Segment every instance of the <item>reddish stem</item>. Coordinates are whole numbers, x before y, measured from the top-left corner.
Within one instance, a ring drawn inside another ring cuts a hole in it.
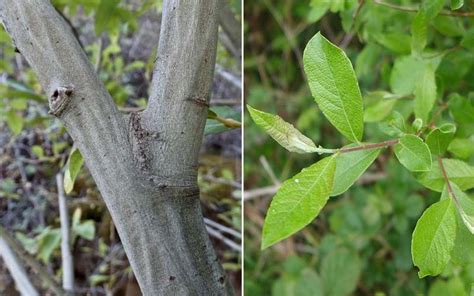
[[[339,149],[339,152],[342,153],[352,152],[356,151],[373,149],[380,148],[382,148],[395,145],[396,144],[399,142],[399,139],[394,139],[392,140],[388,140],[383,142],[370,144],[360,145],[362,146],[351,147],[343,148]]]

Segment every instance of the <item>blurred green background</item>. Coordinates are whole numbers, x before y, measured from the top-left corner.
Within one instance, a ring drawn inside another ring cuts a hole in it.
[[[244,221],[245,267],[244,288],[247,295],[468,295],[474,278],[473,254],[466,254],[465,258],[453,258],[453,262],[440,277],[419,279],[410,254],[411,236],[417,220],[426,207],[439,199],[439,195],[423,188],[408,171],[398,164],[391,149],[385,150],[358,182],[346,193],[330,200],[317,219],[297,234],[264,251],[260,251],[261,231],[266,211],[279,183],[285,180],[319,159],[319,155],[290,153],[281,147],[253,123],[249,115],[245,111],[245,151],[244,168],[245,190]],[[343,0],[332,1],[310,0],[259,0],[245,2],[244,53],[245,103],[265,112],[277,114],[300,130],[317,144],[329,148],[341,147],[347,144],[323,116],[310,94],[303,72],[302,56],[306,43],[318,31],[345,51],[353,63],[365,101],[369,91],[390,90],[390,77],[395,59],[410,54],[411,43],[410,31],[414,13],[389,8],[371,1]],[[468,94],[471,90],[474,76],[472,51],[455,49],[463,34],[472,27],[472,18],[438,16],[429,26],[429,45],[434,54],[447,50],[436,73],[440,92],[456,91]],[[366,123],[365,138],[373,142],[387,139],[377,123]],[[393,108],[408,119],[412,104],[412,100],[399,100]],[[394,1],[389,3],[415,8],[421,1]],[[391,112],[391,108],[374,110],[372,115],[381,119]],[[462,11],[472,11],[474,6],[472,1],[465,1]],[[464,158],[472,163],[472,151]],[[467,244],[472,247],[474,243],[471,239]],[[449,0],[444,10],[449,11]],[[323,286],[327,293],[320,292]]]

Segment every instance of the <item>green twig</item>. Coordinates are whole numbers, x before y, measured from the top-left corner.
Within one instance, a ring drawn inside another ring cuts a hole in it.
[[[399,142],[399,139],[391,139],[393,140],[388,140],[383,142],[377,143],[363,144],[359,146],[352,147],[348,147],[336,149],[330,149],[319,146],[314,149],[314,153],[315,152],[319,154],[325,154],[346,153],[364,150],[368,150],[380,148],[384,148],[395,145]]]
[[[383,148],[395,145],[399,142],[399,139],[392,139],[394,140],[389,140],[382,142],[379,143],[365,144],[358,146],[352,147],[340,148],[338,151],[341,153],[345,153],[363,150],[368,150],[372,149]]]

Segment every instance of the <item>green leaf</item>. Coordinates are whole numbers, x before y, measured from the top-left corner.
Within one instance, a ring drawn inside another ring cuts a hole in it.
[[[312,94],[324,114],[331,123],[349,140],[353,142],[357,142],[361,141],[363,134],[363,115],[362,98],[356,77],[350,61],[342,50],[331,43],[318,32],[309,42],[304,52],[304,67]]]
[[[333,187],[334,176],[336,168],[336,158],[332,156],[323,159],[300,172],[290,179],[284,182],[273,199],[267,214],[263,228],[262,250],[286,238],[300,230],[310,223],[319,213],[326,203]]]
[[[390,76],[390,87],[393,93],[404,96],[412,94],[424,72],[425,64],[420,60],[412,56],[404,56],[396,59]]]
[[[413,20],[411,29],[412,33],[411,47],[413,52],[418,54],[422,52],[426,46],[427,42],[427,35],[428,21],[424,12],[423,11],[419,11]]]
[[[38,245],[38,251],[37,255],[39,259],[40,259],[45,263],[49,263],[50,258],[53,252],[59,247],[61,238],[61,234],[59,229],[51,229],[50,227],[46,227],[36,238]]]
[[[68,194],[72,192],[74,185],[75,180],[82,166],[84,161],[82,156],[80,152],[77,148],[74,147],[71,152],[68,160],[65,167],[64,182],[64,188],[66,193]]]
[[[405,120],[403,116],[403,115],[396,111],[393,111],[384,122],[380,123],[379,126],[382,132],[383,132],[390,136],[394,137],[398,137],[403,135],[407,130],[407,126],[405,124]]]
[[[461,45],[466,48],[471,49],[473,49],[474,47],[474,28],[470,28],[465,34],[461,42]]]
[[[300,274],[296,275],[291,275],[285,274],[274,283],[272,287],[272,296],[323,296],[323,290],[321,281],[317,273],[309,268],[304,269],[299,271]]]
[[[402,54],[406,54],[410,53],[410,47],[411,39],[410,35],[403,33],[398,32],[390,33],[383,33],[375,34],[375,40],[383,46],[388,49],[396,53]]]
[[[454,94],[449,96],[449,101],[448,103],[449,109],[453,116],[456,121],[460,123],[468,124],[472,124],[474,121],[474,107],[469,99],[463,97],[458,94]]]
[[[474,249],[474,236],[468,229],[462,221],[461,217],[457,214],[457,231],[455,243],[455,246],[452,253],[452,261],[456,264],[461,266],[465,266],[474,263],[474,252],[471,251]]]
[[[95,21],[95,30],[97,35],[99,35],[103,32],[107,30],[110,22],[117,17],[116,13],[119,3],[120,5],[120,0],[101,0],[96,12]]]
[[[444,6],[446,0],[424,0],[421,7],[421,11],[425,11],[427,18],[431,20],[432,19],[438,15],[442,10]]]
[[[19,135],[23,129],[24,123],[23,117],[17,114],[16,110],[10,109],[6,114],[6,119],[8,126],[13,134],[15,136]]]
[[[308,153],[317,151],[317,148],[310,138],[308,138],[302,134],[292,125],[283,120],[281,117],[263,112],[253,108],[247,104],[247,108],[254,122],[261,127],[276,141],[290,152],[303,153]]]
[[[81,208],[76,208],[73,214],[72,223],[72,227],[71,227],[73,235],[75,236],[77,235],[85,239],[89,240],[93,240],[95,236],[95,226],[94,221],[90,220],[83,221],[81,222],[82,211]]]
[[[446,151],[454,136],[456,128],[453,124],[444,124],[438,128],[431,131],[426,138],[426,142],[432,153],[436,155],[442,155]]]
[[[405,166],[409,170],[415,172],[419,172],[428,171],[431,169],[432,161],[430,151],[427,145],[423,141],[422,139],[414,135],[405,135],[400,138],[399,143],[395,145],[394,149],[397,157],[401,164]]]
[[[448,147],[448,151],[452,153],[457,157],[463,159],[467,159],[473,155],[474,155],[474,141],[467,139],[463,139],[457,138],[452,140]]]
[[[474,188],[474,168],[468,164],[462,161],[455,159],[443,159],[443,164],[447,175],[450,181],[455,183],[462,190],[466,190]],[[421,184],[430,189],[441,193],[445,185],[445,180],[442,172],[439,166],[439,162],[434,162],[431,171],[425,173],[421,173],[417,178],[417,179]]]
[[[336,156],[336,168],[334,182],[334,186],[332,190],[331,196],[336,196],[341,194],[348,190],[356,181],[367,169],[379,155],[381,149],[372,149],[370,150],[362,150],[345,153],[342,153]],[[346,147],[358,146],[355,144]]]
[[[442,34],[449,37],[455,37],[464,35],[465,31],[463,25],[463,21],[458,18],[442,15],[438,15],[431,23],[436,30]]]
[[[38,251],[38,242],[36,239],[28,237],[28,236],[20,232],[16,232],[15,235],[16,239],[20,242],[27,252],[32,255],[36,254]]]
[[[31,151],[32,149],[32,151],[38,158],[39,159],[45,158],[44,157],[44,151],[42,147],[43,146],[37,145],[33,145]]]
[[[471,233],[474,234],[474,200],[461,190],[457,185],[452,182],[450,182],[454,197],[457,201],[456,206],[464,224]]]
[[[93,287],[106,282],[110,280],[110,276],[109,275],[95,274],[96,275],[92,275],[89,277],[89,281]]]
[[[364,97],[365,108],[364,113],[364,122],[375,122],[380,121],[387,117],[391,113],[393,108],[397,102],[400,97],[399,95],[395,95],[388,92],[382,91],[369,92],[366,97]]]
[[[317,22],[326,13],[329,8],[331,4],[331,0],[311,0],[310,5],[310,10],[307,17],[309,22]]]
[[[415,96],[415,113],[416,117],[421,118],[424,122],[428,122],[429,114],[433,107],[436,100],[437,92],[436,82],[435,77],[435,71],[434,67],[430,64],[426,64],[423,74],[420,81],[416,81],[417,85],[414,92]]]
[[[219,107],[213,107],[213,110],[209,109],[208,111],[208,115],[204,132],[205,135],[216,134],[231,130],[233,128],[235,128],[241,123],[237,121],[241,119],[241,113],[227,106],[221,106]],[[233,124],[235,125],[229,125],[229,123]],[[227,126],[224,124],[226,122]]]
[[[412,238],[412,251],[413,262],[420,270],[418,274],[420,278],[424,277],[428,275],[434,276],[440,274],[445,268],[451,257],[451,252],[453,249],[456,236],[456,214],[453,202],[449,199],[445,199],[430,206],[423,214],[417,223]]]
[[[464,0],[451,0],[451,8],[452,10],[456,10],[460,8],[464,5]]]
[[[20,110],[25,110],[27,107],[27,100],[22,98],[18,98],[20,99],[14,99],[10,100],[10,104],[9,104],[13,109]]]
[[[354,291],[357,286],[358,280],[360,276],[362,265],[361,261],[357,253],[342,249],[343,250],[337,250],[324,257],[321,266],[321,276],[326,296],[342,296],[349,295]]]

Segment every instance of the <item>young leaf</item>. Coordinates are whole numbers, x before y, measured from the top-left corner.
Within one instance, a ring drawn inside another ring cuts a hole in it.
[[[253,108],[247,104],[247,108],[254,122],[261,127],[276,141],[290,152],[303,153],[308,153],[315,152],[318,150],[314,143],[300,132],[292,125],[283,120],[281,117],[263,112]]]
[[[331,196],[336,196],[341,194],[348,190],[355,182],[367,169],[379,155],[381,149],[372,149],[370,150],[362,150],[346,153],[342,153],[336,156],[336,168],[334,182],[334,186],[332,190]],[[356,145],[350,145],[347,147],[354,146]]]
[[[428,135],[426,139],[426,143],[430,149],[431,153],[438,155],[442,155],[446,151],[454,136],[456,129],[456,127],[452,124],[447,123],[431,131]]]
[[[443,164],[447,175],[450,181],[456,184],[462,190],[466,190],[474,188],[474,168],[468,164],[462,161],[454,159],[443,159]],[[439,166],[438,162],[434,162],[431,171],[424,173],[420,174],[417,179],[421,184],[430,189],[441,193],[445,185],[445,180],[442,172]]]
[[[393,111],[383,123],[382,121],[379,125],[380,130],[386,134],[392,137],[397,137],[401,136],[407,132],[408,130],[403,115],[396,111]]]
[[[356,77],[350,61],[342,50],[331,43],[318,32],[309,42],[304,52],[304,67],[312,94],[324,114],[331,123],[349,140],[353,142],[357,142],[361,141],[363,134],[363,115],[362,98]]]
[[[82,156],[78,149],[77,148],[73,148],[71,152],[68,160],[66,164],[65,169],[64,182],[63,180],[65,192],[68,194],[72,192],[74,185],[75,180],[82,166],[84,161]]]
[[[457,185],[452,182],[450,182],[453,191],[454,197],[457,201],[456,205],[463,222],[469,231],[474,235],[474,200],[460,189]]]
[[[422,139],[414,135],[405,135],[400,138],[400,142],[394,146],[395,153],[401,164],[405,166],[409,170],[415,172],[430,171],[432,162],[430,151],[427,145],[423,141]]]
[[[437,90],[435,76],[435,71],[434,67],[430,64],[426,64],[424,70],[423,74],[420,81],[417,81],[417,85],[414,92],[415,96],[415,114],[417,118],[421,118],[424,122],[428,121],[429,114],[433,107],[436,100]]]
[[[460,8],[464,5],[464,0],[451,0],[451,8],[452,10],[456,10]]]
[[[414,264],[420,269],[418,274],[421,279],[428,275],[434,276],[440,274],[445,268],[450,259],[453,248],[456,235],[456,214],[454,205],[451,199],[445,199],[432,205],[426,210],[418,221],[413,233],[411,251]]]
[[[334,175],[336,167],[336,158],[332,156],[323,159],[300,172],[290,179],[284,182],[273,199],[264,222],[262,242],[262,250],[286,238],[300,230],[311,222],[319,213],[326,203],[333,187]]]

